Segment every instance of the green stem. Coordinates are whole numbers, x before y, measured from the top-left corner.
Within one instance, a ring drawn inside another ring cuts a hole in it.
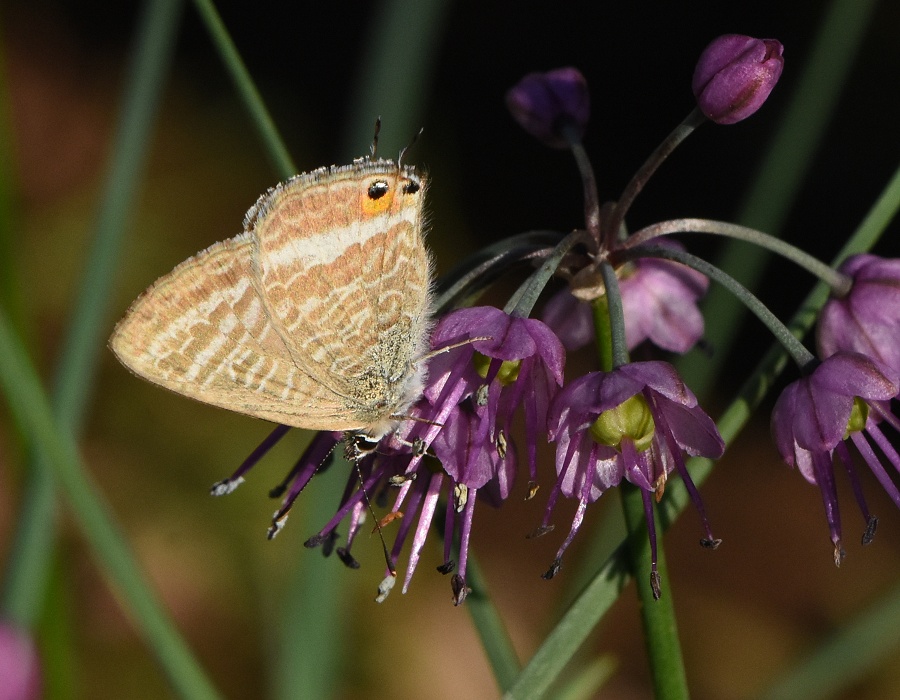
[[[608,240],[604,241],[606,249],[613,249],[615,243],[615,239],[627,213],[637,196],[652,176],[668,156],[699,126],[706,122],[706,117],[696,107],[658,146],[633,176],[623,191],[615,206],[605,231]]]
[[[660,222],[635,232],[620,246],[619,250],[631,249],[657,237],[679,233],[703,233],[722,236],[745,241],[783,256],[828,284],[835,296],[844,297],[849,291],[853,280],[803,250],[771,235],[751,228],[727,222],[693,218],[685,218]]]
[[[628,550],[641,608],[641,616],[655,699],[688,698],[688,693],[686,676],[678,637],[676,620],[662,542],[658,548],[656,568],[661,596],[657,599],[651,586],[652,560],[644,508],[644,497],[641,489],[624,481],[619,487],[628,534]]]
[[[656,533],[653,517],[652,497],[638,487],[624,481],[619,486],[627,534],[628,552],[632,571],[636,578],[644,637],[656,698],[687,698],[687,683],[662,545],[656,547]],[[607,323],[599,323],[597,327],[597,344],[603,370],[608,371],[607,358],[612,360],[612,368],[621,367],[630,361],[625,339],[624,316],[618,282],[612,265],[603,261],[600,268],[606,290]],[[665,596],[660,597],[660,589],[667,592]],[[604,347],[608,339],[610,348]]]
[[[583,186],[585,221],[585,227],[594,246],[595,251],[602,245],[601,237],[600,205],[595,174],[592,165],[578,134],[569,126],[564,132],[577,165],[582,181]]]
[[[441,276],[436,285],[435,296],[432,303],[436,314],[446,313],[468,298],[476,297],[499,277],[513,266],[532,259],[541,259],[550,254],[563,237],[563,234],[552,231],[529,231],[509,237],[480,249],[460,263],[448,273]]]
[[[238,92],[254,123],[266,150],[279,176],[286,179],[296,174],[298,170],[280,136],[272,118],[262,99],[219,14],[211,0],[194,0],[194,4]]]
[[[598,349],[601,359],[601,368],[605,371],[628,364],[629,359],[626,341],[624,315],[621,296],[617,278],[613,267],[607,262],[601,262],[600,269],[606,291],[605,295],[608,317],[610,350],[612,365],[608,366],[602,363],[606,361],[606,348],[601,345],[606,340],[607,330],[604,326],[598,329]]]
[[[596,349],[598,354],[599,366],[602,371],[609,371],[614,367],[612,334],[609,305],[604,295],[591,302],[596,339]]]
[[[714,280],[731,292],[766,325],[778,341],[790,354],[800,369],[808,368],[815,362],[815,358],[780,319],[776,316],[757,298],[732,277],[707,261],[680,250],[660,247],[646,247],[641,249],[633,249],[627,257],[659,257],[682,263]]]
[[[564,257],[577,245],[586,241],[586,233],[582,230],[576,230],[565,237],[546,258],[541,265],[516,291],[510,298],[504,308],[504,313],[527,319],[540,295],[558,268]]]
[[[51,468],[89,544],[134,618],[136,625],[157,657],[173,688],[183,697],[202,699],[219,696],[192,655],[170,618],[141,572],[124,536],[115,523],[108,506],[90,480],[70,432],[61,429],[54,419],[47,397],[20,341],[12,331],[6,315],[0,308],[0,386],[6,395],[11,411],[28,432],[28,436]]]

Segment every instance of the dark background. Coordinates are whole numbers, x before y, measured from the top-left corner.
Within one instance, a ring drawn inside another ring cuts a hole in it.
[[[581,187],[569,154],[544,148],[520,130],[506,112],[502,96],[525,72],[577,65],[592,88],[592,118],[585,138],[603,198],[614,198],[646,156],[694,105],[689,86],[695,59],[715,35],[733,32],[779,39],[786,46],[783,78],[762,111],[735,127],[704,126],[666,163],[636,203],[628,220],[632,228],[683,215],[731,220],[797,81],[826,4],[813,2],[456,2],[446,7],[427,89],[414,98],[422,121],[403,132],[385,120],[380,152],[392,157],[420,124],[426,130],[410,155],[431,173],[431,242],[441,272],[467,250],[525,229],[575,229],[582,221]],[[262,538],[271,506],[264,496],[304,439],[273,454],[255,481],[224,501],[206,498],[208,484],[228,473],[267,431],[256,421],[211,410],[137,382],[105,355],[84,455],[186,635],[229,698],[258,695],[280,597],[293,564],[334,568],[300,546],[312,527],[297,520],[271,545]],[[849,493],[842,493],[849,554],[843,569],[834,570],[818,493],[778,462],[763,415],[729,453],[703,491],[716,533],[727,542],[715,555],[699,550],[696,516],[688,513],[666,539],[691,686],[697,698],[748,698],[820,639],[846,622],[896,580],[900,556],[900,514],[868,479],[871,507],[883,518],[878,540],[864,552],[855,542],[861,526]],[[8,1],[0,8],[21,224],[20,269],[38,363],[49,377],[57,354],[93,222],[136,16],[137,3]],[[187,256],[240,230],[242,214],[279,175],[272,169],[192,6],[188,6],[110,317],[110,326],[140,290]],[[369,138],[350,143],[348,116],[360,91],[360,65],[380,3],[221,2],[219,10],[301,170],[365,154]],[[784,229],[784,236],[828,260],[859,222],[898,164],[900,4],[883,2],[875,14],[821,148]],[[375,543],[367,566],[349,577],[347,647],[354,659],[339,697],[487,697],[495,692],[465,611],[451,609],[447,582],[422,565],[409,595],[377,608],[368,601],[379,571]],[[61,570],[70,579],[78,697],[159,696],[162,680],[94,568],[72,523],[66,522]],[[524,659],[535,650],[572,582],[539,580],[559,540],[526,543],[521,537],[541,515],[516,501],[498,513],[480,509],[474,544]],[[594,654],[611,654],[619,666],[608,697],[645,697],[648,691],[633,590],[628,590],[591,642]],[[0,423],[0,550],[8,546],[22,474],[9,423]],[[784,317],[809,289],[809,279],[785,264],[774,264],[760,295]],[[724,402],[771,340],[752,322],[741,338],[717,400]],[[888,662],[852,692],[858,698],[900,693]],[[602,505],[591,511],[572,558],[588,548]],[[897,254],[896,224],[876,250]],[[691,251],[714,255],[717,245],[693,237]],[[560,511],[558,535],[567,525],[567,510]]]

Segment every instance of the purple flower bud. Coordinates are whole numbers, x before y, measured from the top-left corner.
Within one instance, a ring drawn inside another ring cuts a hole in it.
[[[692,89],[700,109],[710,120],[720,124],[733,124],[750,116],[761,107],[780,77],[783,67],[783,45],[774,39],[757,39],[742,35],[730,34],[721,36],[711,42],[702,53],[695,69],[692,82]]]
[[[570,126],[579,138],[583,135],[590,113],[590,100],[587,84],[582,74],[572,66],[541,73],[530,73],[506,93],[506,104],[515,120],[529,133],[549,146],[556,148],[567,148],[569,144],[563,134],[563,127]]]
[[[865,254],[850,257],[840,266],[839,271],[853,278],[853,284],[849,293],[841,298],[832,298],[825,305],[818,321],[816,338],[819,355],[824,359],[840,351],[857,352],[886,364],[900,374],[900,259],[885,259],[877,256]]]

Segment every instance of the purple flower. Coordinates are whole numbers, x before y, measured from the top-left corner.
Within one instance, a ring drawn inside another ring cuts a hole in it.
[[[574,351],[586,346],[591,343],[595,336],[595,331],[591,309],[589,303],[580,300],[574,296],[567,286],[550,298],[544,306],[542,317],[543,321],[554,331],[568,351]]]
[[[542,321],[511,316],[494,307],[474,307],[456,311],[443,318],[436,327],[431,340],[433,349],[455,346],[431,360],[425,396],[432,409],[429,419],[435,424],[420,430],[423,444],[432,446],[451,479],[455,505],[447,511],[448,525],[452,525],[457,513],[460,518],[460,558],[458,570],[452,581],[455,603],[460,604],[468,591],[465,581],[468,541],[476,495],[480,494],[496,505],[509,494],[516,467],[514,452],[507,439],[512,418],[520,406],[524,408],[528,459],[532,481],[536,476],[536,452],[538,435],[545,433],[549,404],[562,384],[565,357],[563,345]],[[445,572],[451,567],[448,537],[445,541]]]
[[[692,82],[692,89],[700,109],[708,119],[720,124],[733,124],[750,116],[762,106],[780,77],[783,67],[783,45],[774,39],[759,39],[737,34],[719,36],[705,48],[697,63]]]
[[[654,361],[630,363],[608,372],[591,373],[568,384],[553,400],[548,420],[551,441],[557,442],[556,460],[557,480],[539,533],[548,531],[550,514],[559,493],[579,500],[579,506],[569,533],[545,578],[550,578],[559,571],[562,555],[578,529],[586,506],[624,478],[642,489],[653,557],[653,584],[655,596],[659,596],[656,568],[656,542],[651,498],[661,499],[669,473],[678,469],[701,515],[706,535],[701,543],[714,549],[720,542],[712,536],[699,495],[686,469],[682,453],[717,458],[724,452],[724,443],[713,422],[698,405],[696,398],[669,363]]]
[[[895,468],[900,469],[900,457],[879,428],[877,422],[882,419],[898,430],[900,423],[889,411],[887,402],[900,391],[897,373],[889,367],[859,353],[839,352],[824,360],[808,375],[790,384],[776,401],[771,420],[773,437],[780,454],[789,466],[797,467],[805,478],[820,489],[833,544],[835,564],[839,566],[844,556],[841,540],[841,524],[833,468],[833,454],[837,455],[847,472],[866,525],[862,541],[868,545],[874,534],[878,520],[869,513],[847,444],[848,439],[853,443],[890,497],[900,508],[900,494],[872,447],[872,442]]]
[[[471,401],[465,401],[453,410],[432,444],[435,454],[455,486],[464,486],[471,497],[477,492],[497,507],[508,497],[514,482],[517,464],[514,446],[508,442],[504,433],[492,443],[479,439],[479,431],[484,418],[485,408],[480,409]]]
[[[536,449],[538,436],[546,431],[546,419],[548,406],[563,382],[565,354],[562,344],[550,328],[540,320],[511,316],[494,307],[472,307],[453,312],[440,321],[432,336],[432,348],[446,347],[480,337],[484,339],[464,344],[434,358],[429,365],[429,382],[424,394],[440,415],[466,398],[471,398],[479,409],[477,440],[496,444],[501,433],[508,435],[511,418],[520,405],[524,408],[528,459],[532,480],[536,473]]]
[[[665,350],[680,353],[686,353],[704,334],[704,321],[696,302],[706,293],[709,282],[704,275],[682,264],[657,258],[640,258],[617,269],[623,308],[627,346],[630,351],[647,340]],[[545,306],[543,318],[548,325],[555,330],[568,350],[575,350],[588,344],[594,337],[593,321],[589,305],[578,300],[567,288],[551,298]],[[684,246],[674,241],[659,241],[660,245],[682,250]]]
[[[900,374],[900,259],[886,259],[872,255],[865,254],[849,257],[838,270],[853,279],[851,290],[843,297],[830,299],[826,304],[819,318],[817,328],[817,346],[820,357],[826,358],[840,351],[861,353],[887,365]]]
[[[41,678],[40,665],[36,648],[30,636],[25,632],[7,622],[0,622],[0,700],[35,700],[41,696]]]
[[[562,381],[564,353],[561,343],[542,322],[509,316],[498,309],[485,307],[460,310],[442,318],[431,337],[432,348],[441,352],[431,359],[425,395],[411,408],[398,430],[383,437],[376,446],[353,434],[319,433],[281,484],[270,492],[271,497],[284,497],[268,531],[272,539],[284,525],[294,502],[315,475],[328,467],[330,455],[343,439],[347,456],[357,466],[348,475],[347,484],[335,514],[305,545],[322,548],[326,555],[334,551],[349,568],[360,566],[350,551],[370,508],[369,497],[378,505],[393,495],[390,511],[376,526],[383,533],[391,522],[400,521],[390,549],[385,542],[386,571],[376,600],[383,601],[396,582],[395,564],[411,532],[412,546],[402,591],[407,591],[438,507],[439,497],[446,486],[448,504],[444,509],[444,559],[438,570],[445,574],[457,570],[451,579],[455,605],[463,602],[469,591],[465,581],[468,550],[475,504],[479,497],[497,506],[509,495],[516,472],[516,450],[507,440],[511,419],[519,406],[524,406],[530,464],[535,472],[537,435],[545,431],[548,406]],[[213,486],[213,495],[227,494],[243,481],[243,476],[288,430],[279,426],[230,478]],[[336,548],[339,524],[346,521],[349,529],[343,545]],[[457,532],[460,550],[458,566],[451,558],[451,546]],[[440,467],[434,461],[429,449],[438,457]]]
[[[590,100],[587,84],[581,73],[573,67],[565,67],[542,73],[529,73],[506,93],[506,104],[515,120],[530,134],[550,146],[556,148],[565,148],[570,145],[563,134],[564,127],[571,127],[579,139],[583,135],[590,113]]]

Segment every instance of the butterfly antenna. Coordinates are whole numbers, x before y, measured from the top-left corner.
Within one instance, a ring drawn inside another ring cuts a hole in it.
[[[425,354],[418,358],[417,362],[426,361],[436,356],[450,351],[456,348],[482,341],[493,340],[493,336],[478,336],[435,349]]]
[[[372,143],[370,149],[370,153],[372,158],[376,158],[378,140],[381,127],[381,118],[380,116],[376,118],[374,127],[374,131]]]
[[[421,127],[413,136],[410,141],[400,152],[398,158],[398,166],[402,166],[403,160],[408,150],[416,143],[418,139],[424,131],[424,127]]]

